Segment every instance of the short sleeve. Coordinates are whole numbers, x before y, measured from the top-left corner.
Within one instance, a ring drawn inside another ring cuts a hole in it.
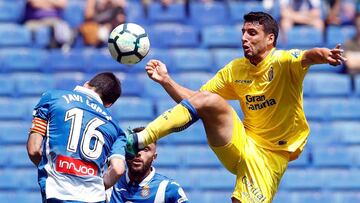
[[[170,181],[167,186],[166,191],[166,203],[188,203],[188,198],[187,198],[185,193],[183,189],[181,188],[179,184],[174,181]]]
[[[118,158],[125,159],[125,154],[126,138],[125,134],[121,129],[117,138],[111,148],[111,152],[109,157],[109,161],[112,158]]]
[[[219,95],[225,99],[228,100],[234,100],[238,99],[238,97],[235,93],[233,89],[230,81],[232,77],[231,70],[227,65],[222,69],[212,78],[204,85],[202,86],[200,90],[203,91],[208,91]]]
[[[36,106],[35,107],[33,111],[33,117],[40,118],[43,120],[48,121],[49,119],[49,111],[51,99],[51,93],[49,92],[45,92],[42,96],[40,100]]]
[[[294,49],[288,51],[288,54],[284,55],[283,56],[289,64],[289,68],[291,75],[292,75],[300,81],[302,81],[308,71],[309,67],[310,66],[304,67],[302,67],[302,63],[301,63],[303,56],[305,52],[304,50]]]

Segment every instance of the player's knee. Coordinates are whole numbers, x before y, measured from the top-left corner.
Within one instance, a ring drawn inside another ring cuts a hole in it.
[[[208,91],[201,91],[200,93],[199,91],[193,99],[192,102],[196,107],[197,111],[201,114],[201,112],[206,112],[219,110],[223,110],[224,108],[224,106],[228,105],[226,101],[223,98],[216,94],[212,93]]]

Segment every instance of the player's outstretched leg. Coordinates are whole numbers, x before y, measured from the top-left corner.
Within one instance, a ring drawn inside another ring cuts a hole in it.
[[[141,148],[153,142],[170,133],[180,131],[185,129],[195,122],[200,118],[203,120],[204,125],[209,143],[212,146],[223,146],[230,142],[232,134],[233,124],[233,113],[232,109],[225,100],[218,95],[206,91],[202,91],[195,94],[187,100],[184,100],[173,108],[165,112],[149,124],[145,129],[145,130],[137,134],[133,134],[132,136],[137,136],[138,144],[128,142],[128,147],[137,148]]]

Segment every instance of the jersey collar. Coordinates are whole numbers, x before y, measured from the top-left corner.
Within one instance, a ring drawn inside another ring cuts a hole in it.
[[[75,91],[83,93],[88,95],[89,96],[90,96],[95,99],[100,103],[103,104],[103,103],[99,95],[94,91],[90,89],[86,88],[82,86],[76,86],[74,90]]]
[[[151,167],[151,171],[150,174],[139,183],[139,186],[144,187],[142,186],[149,185],[147,184],[151,181],[155,174],[155,168],[153,167]],[[128,175],[128,171],[126,174],[126,181],[129,185],[130,179]]]
[[[276,48],[275,47],[271,49],[271,50],[268,54],[260,63],[255,66],[256,65],[251,64],[249,60],[247,60],[247,62],[251,68],[250,69],[250,74],[255,76],[256,75],[260,75],[264,74],[267,70],[264,68],[268,66],[264,65],[267,64],[270,62],[269,60],[271,57],[275,52]]]

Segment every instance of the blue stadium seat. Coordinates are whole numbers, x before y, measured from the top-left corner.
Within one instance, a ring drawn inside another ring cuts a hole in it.
[[[179,169],[169,174],[168,177],[170,177],[174,179],[183,187],[185,191],[188,191],[196,187],[195,183],[196,183],[197,180],[193,178],[193,177],[186,168],[179,168]],[[180,164],[181,166],[181,163]]]
[[[18,196],[24,197],[25,201],[23,202],[32,203],[37,203],[42,202],[42,199],[41,194],[39,189],[37,190],[35,191],[37,192],[23,192]]]
[[[11,75],[0,75],[0,96],[10,96],[14,94],[15,88],[15,82],[12,77]]]
[[[9,158],[7,164],[8,167],[13,167],[17,168],[24,167],[32,167],[33,165],[28,156],[27,152],[26,147],[19,145],[21,146],[13,146],[9,145],[11,146],[2,147],[2,152],[5,154],[3,155]],[[37,172],[35,171],[34,171],[35,173]],[[11,135],[14,136],[16,135]]]
[[[328,104],[329,114],[327,115],[330,119],[335,120],[360,120],[360,109],[359,105],[360,99],[356,98],[357,99],[341,99],[338,98],[330,100],[329,99]]]
[[[165,65],[166,63],[167,68],[170,73],[173,72],[173,58],[170,49],[163,49],[157,48],[152,46],[154,44],[151,44],[152,47],[149,51],[149,52],[146,57],[139,62],[139,63],[128,66],[127,65],[125,69],[120,69],[123,71],[127,73],[133,73],[137,74],[140,73],[144,73],[145,67],[148,61],[152,59],[156,59],[162,61]],[[152,39],[151,38],[151,43],[153,43]]]
[[[244,57],[243,56],[243,51],[240,49],[222,49],[218,48],[220,49],[214,49],[211,51],[214,59],[214,65],[213,72],[217,72],[219,69],[223,67],[230,62],[236,58]]]
[[[28,97],[22,98],[19,102],[20,104],[22,109],[24,109],[25,115],[24,113],[23,119],[28,122],[31,123],[33,111],[34,108],[38,103],[40,99],[40,95],[32,97]]]
[[[351,147],[349,150],[351,154],[355,157],[354,160],[353,165],[352,163],[352,167],[360,167],[360,156],[357,155],[360,153],[360,147],[356,146],[355,147]]]
[[[355,95],[360,96],[360,75],[356,75],[354,79],[355,87]]]
[[[168,99],[161,99],[157,100],[156,104],[155,102],[156,108],[156,115],[160,115],[161,114],[167,110],[172,108],[176,105],[178,104],[169,97]]]
[[[360,188],[360,181],[359,170],[345,170],[341,169],[343,170],[333,170],[321,172],[321,173],[325,178],[326,176],[326,188],[335,190],[343,190],[347,189],[352,190],[359,190]]]
[[[178,82],[181,85],[185,87],[195,91],[200,89],[202,85],[203,85],[213,76],[207,73],[180,73],[173,76],[174,80]]]
[[[197,47],[199,44],[199,30],[194,27],[186,25],[178,24],[165,23],[163,24],[156,24],[149,26],[148,31],[149,37],[151,42],[151,46],[157,48],[168,48],[177,47],[175,48],[184,47]]]
[[[114,114],[114,116],[120,120],[125,120],[123,119],[131,120],[131,119],[135,120],[148,119],[148,120],[153,119],[154,115],[153,116],[154,110],[153,103],[151,100],[144,98],[137,98],[126,97],[122,98],[114,104],[111,110]]]
[[[0,22],[7,22],[16,23],[20,23],[23,18],[24,14],[25,2],[23,1],[0,1]]]
[[[32,40],[31,39],[31,34],[29,30],[23,26],[22,25],[14,24],[0,24],[0,46],[2,47],[27,46],[31,45]]]
[[[290,169],[285,172],[281,182],[281,187],[285,189],[318,189],[322,187],[324,183],[323,176],[319,175],[320,172],[319,172],[315,170],[301,170],[295,169],[297,170],[290,170]]]
[[[86,66],[85,71],[88,72],[113,71],[120,71],[126,68],[125,67],[125,66],[120,64],[112,58],[108,49],[109,48],[104,48],[102,49],[94,49],[84,50],[82,54],[86,61]]]
[[[230,13],[231,20],[235,23],[242,23],[243,21],[243,16],[248,13],[254,11],[252,12],[259,11],[264,11],[266,10],[263,6],[262,2],[258,1],[230,1],[229,5]]]
[[[174,66],[178,72],[191,71],[206,71],[210,72],[210,70],[213,65],[212,57],[210,51],[209,51],[205,49],[176,49],[178,50],[174,50],[173,54],[174,60]]]
[[[49,45],[51,38],[51,28],[49,27],[41,27],[34,31],[34,41],[32,47],[41,48],[45,48]]]
[[[0,192],[0,202],[20,202],[33,203],[37,203],[42,202],[41,194],[40,191],[32,192],[25,192],[20,190],[14,191],[5,191],[7,190]]]
[[[181,23],[185,21],[186,20],[185,11],[185,4],[183,3],[174,3],[167,6],[162,5],[160,2],[154,2],[148,5],[148,18],[151,23],[168,22],[174,22]]]
[[[306,118],[313,121],[320,120],[327,120],[329,119],[327,114],[329,110],[327,109],[327,105],[328,105],[326,100],[319,99],[315,99],[305,98],[303,102],[303,105],[306,117],[308,117]]]
[[[175,132],[164,138],[159,140],[160,145],[161,144],[172,144],[176,145],[183,144],[197,144],[195,145],[202,144],[206,144],[207,140],[204,128],[201,121],[199,121],[197,122],[186,129],[182,131],[178,132]]]
[[[141,97],[150,98],[155,100],[162,99],[171,99],[169,95],[167,93],[162,87],[162,86],[155,82],[149,79],[147,79],[143,81],[144,85],[144,90],[141,94]]]
[[[0,122],[0,144],[25,144],[27,140],[30,127],[31,127],[31,123],[30,122],[26,123],[17,121],[12,121],[14,122]]]
[[[189,168],[194,167],[200,167],[205,169],[208,168],[222,168],[222,166],[220,162],[217,158],[213,151],[207,146],[188,146],[181,149],[182,150],[177,152],[180,153],[184,155],[184,158],[183,163],[187,165]],[[202,136],[200,135],[187,135],[190,136]]]
[[[337,121],[339,122],[335,122],[330,126],[333,132],[337,134],[341,143],[350,144],[360,144],[360,137],[359,133],[360,127],[360,122],[358,121]]]
[[[222,202],[231,202],[231,198],[232,194],[231,190],[227,190],[229,191],[211,191],[193,192],[189,192],[185,191],[188,198],[190,202],[213,203],[216,202],[218,203]]]
[[[336,194],[334,200],[335,200],[334,203],[347,203],[360,202],[360,193],[355,191],[351,191],[353,192],[348,192],[340,193],[340,192]]]
[[[45,67],[44,71],[52,72],[53,71],[59,72],[68,71],[84,71],[88,69],[89,69],[89,67],[85,67],[85,62],[86,60],[82,50],[81,50],[74,49],[69,52],[65,53],[60,50],[51,50],[48,54],[48,59],[47,64],[49,64]]]
[[[309,75],[305,76],[303,83],[303,93],[304,97],[308,97],[312,95],[313,94],[312,89],[312,82],[313,78],[314,77],[308,76],[312,74],[307,74]]]
[[[71,27],[73,28],[77,28],[82,24],[84,20],[84,16],[85,4],[87,2],[81,1],[69,1],[67,7],[64,9],[63,14],[63,19],[67,22],[68,22]]]
[[[169,49],[161,49],[151,48],[148,55],[148,59],[156,59],[160,60],[167,65],[168,70],[171,71],[172,71],[173,60],[173,56],[172,55],[170,51],[169,53]],[[144,68],[145,67],[142,67],[142,71]]]
[[[236,178],[235,175],[232,174],[228,171],[224,169],[194,169],[188,172],[189,176],[193,179],[194,183],[194,188],[198,188],[208,190],[229,190],[233,189]]]
[[[22,104],[16,100],[14,99],[1,99],[0,102],[0,120],[5,120],[3,121],[11,120],[15,120],[22,119],[25,113],[25,110]]]
[[[183,152],[181,150],[182,148],[170,146],[164,145],[166,146],[161,146],[161,144],[158,144],[157,149],[158,156],[154,163],[155,165],[155,167],[176,167],[182,163],[181,156]],[[167,139],[166,136],[165,138],[161,138],[163,139]]]
[[[212,2],[205,3],[201,2],[192,2],[190,5],[190,24],[194,25],[196,27],[203,27],[211,25],[222,25],[226,24],[230,22],[227,8],[223,2],[214,1]]]
[[[13,190],[14,190],[18,188],[21,184],[21,179],[13,173],[17,171],[15,171],[12,169],[9,169],[5,170],[0,170],[0,175],[1,179],[0,184],[0,191],[3,190],[8,190],[6,191]],[[10,201],[8,202],[12,202],[14,201]]]
[[[331,48],[336,46],[338,44],[345,44],[346,40],[350,39],[355,36],[356,32],[356,30],[354,26],[329,26],[326,31],[326,36],[327,46]]]
[[[20,196],[18,192],[11,191],[11,192],[4,190],[6,191],[1,191],[0,194],[0,202],[26,202],[25,198],[22,196]],[[4,182],[3,180],[0,182]],[[1,171],[0,173],[1,175]]]
[[[351,80],[349,75],[343,75],[331,73],[314,73],[306,76],[304,83],[308,83],[303,85],[309,85],[308,89],[303,88],[305,89],[304,90],[310,91],[305,94],[311,96],[346,96],[350,95],[352,91],[351,88]]]
[[[17,170],[17,172],[15,175],[19,178],[23,189],[37,191],[35,190],[39,190],[39,188],[37,176],[37,170],[33,170],[33,164],[32,167],[28,169],[25,169]]]
[[[293,194],[294,202],[303,203],[319,203],[332,202],[333,200],[332,196],[328,194],[326,194],[319,192],[295,192],[297,193]]]
[[[0,190],[5,190],[9,191],[17,189],[18,190],[38,190],[39,187],[37,183],[37,172],[33,167],[30,169],[23,169],[17,168],[15,171],[14,168],[4,170],[0,170],[0,176],[2,180],[1,182],[0,180]],[[28,202],[24,199],[21,200],[24,200],[19,202]],[[9,202],[13,202],[15,201],[11,201]],[[0,198],[2,198],[1,195]]]
[[[180,168],[182,167],[176,168],[168,168],[158,167],[157,169],[156,167],[157,172],[174,180],[178,183],[185,189],[185,193],[186,193],[191,190],[191,189],[193,186],[193,181],[190,177],[189,179],[189,171],[185,168]],[[181,163],[180,164],[181,166]]]
[[[328,72],[335,73],[341,73],[343,71],[344,67],[340,65],[335,67],[328,64],[315,64],[317,65],[313,65],[309,68],[309,72],[319,72],[323,73],[324,71],[324,73]]]
[[[275,195],[273,199],[273,203],[292,203],[296,202],[294,200],[293,193],[291,192],[284,191],[280,188],[278,192]]]
[[[321,31],[309,26],[295,26],[286,33],[287,37],[287,41],[284,45],[287,47],[296,48],[304,48],[323,45],[323,34]]]
[[[54,76],[55,87],[56,89],[67,90],[72,90],[78,85],[82,85],[86,82],[85,79],[84,74],[80,72],[76,72],[72,73],[56,73],[52,76]]]
[[[326,146],[339,143],[340,139],[339,137],[336,129],[334,129],[333,125],[328,123],[329,122],[311,122],[313,121],[309,122],[310,129],[310,133],[308,139],[308,143],[309,145],[313,145],[315,147],[322,146]]]
[[[304,98],[304,108],[307,119],[314,121],[321,121],[342,120],[360,120],[360,109],[357,107],[359,102],[359,98],[346,98],[330,97],[322,98],[318,99],[312,98]]]
[[[16,90],[18,95],[21,96],[39,96],[46,91],[55,87],[54,81],[51,75],[43,74],[39,74],[33,73],[35,74],[22,74],[16,75],[14,76],[16,83]]]
[[[0,52],[0,57],[2,62],[3,62],[2,66],[6,69],[11,72],[28,71],[40,71],[43,66],[44,68],[46,61],[47,57],[47,53],[45,50],[39,49],[17,48],[13,48],[15,49],[2,49]]]
[[[352,155],[345,147],[331,147],[325,146],[327,147],[317,147],[313,149],[312,157],[314,166],[321,167],[349,167],[352,165],[354,157]]]
[[[234,26],[212,26],[208,27],[204,27],[202,30],[202,43],[205,47],[210,48],[215,48],[219,47],[226,48],[226,47],[231,48],[236,48],[241,47],[241,40],[242,36],[241,31],[240,29]]]
[[[124,80],[123,78],[121,81],[122,91],[122,95],[125,96],[141,96],[141,92],[143,92],[144,88],[141,77],[138,76],[134,74],[125,74]]]
[[[135,22],[140,25],[144,26],[144,25],[148,24],[148,20],[146,16],[145,15],[145,10],[141,1],[127,1],[127,7],[125,8],[126,18],[127,22]]]

